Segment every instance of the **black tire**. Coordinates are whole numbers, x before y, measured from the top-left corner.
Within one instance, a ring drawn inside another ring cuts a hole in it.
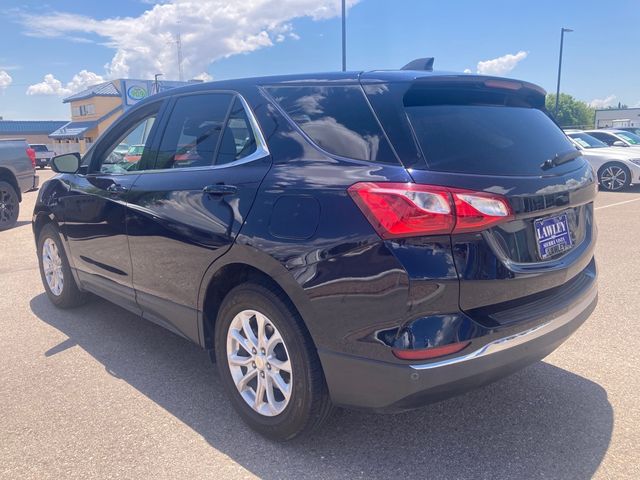
[[[629,169],[623,164],[615,162],[610,162],[601,167],[598,172],[598,181],[602,189],[608,191],[621,191],[627,189],[631,184],[632,177]]]
[[[224,300],[218,314],[215,331],[215,357],[221,379],[234,407],[248,425],[262,435],[276,441],[284,441],[309,433],[320,426],[330,414],[332,405],[316,349],[305,328],[302,319],[286,296],[273,288],[253,283],[246,283],[231,290]],[[282,412],[274,416],[266,416],[253,409],[240,394],[233,379],[227,359],[227,334],[235,316],[244,310],[255,310],[265,315],[281,335],[287,350],[292,371],[292,380],[291,397]]]
[[[40,272],[43,284],[48,297],[53,304],[58,307],[64,309],[76,307],[86,302],[88,294],[79,289],[72,274],[69,263],[62,245],[59,233],[54,224],[49,223],[44,225],[40,232],[37,243],[37,252]],[[43,249],[47,239],[51,239],[55,243],[60,260],[61,269],[63,281],[61,290],[59,294],[53,292],[46,279],[43,261]]]
[[[40,165],[37,167],[41,170],[42,170],[46,167],[44,165]]]
[[[11,184],[5,181],[0,181],[0,231],[6,230],[15,226],[17,222],[19,213],[19,199],[17,191]]]

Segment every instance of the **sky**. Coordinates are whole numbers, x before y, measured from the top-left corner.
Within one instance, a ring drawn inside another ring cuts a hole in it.
[[[177,39],[181,37],[183,77],[210,80],[288,73],[333,71],[341,69],[340,0],[120,0],[98,1],[56,0],[49,3],[31,0],[0,0],[0,115],[5,119],[69,119],[69,105],[61,103],[64,97],[110,78],[153,78],[154,73],[164,73],[164,79],[179,79]],[[565,35],[561,90],[600,108],[620,103],[640,107],[640,1],[620,0],[613,5],[593,0],[542,0],[523,2],[488,0],[347,0],[347,68],[351,70],[395,69],[418,57],[435,56],[435,70],[479,72],[521,79],[538,84],[550,92],[555,92],[561,26],[575,30]]]

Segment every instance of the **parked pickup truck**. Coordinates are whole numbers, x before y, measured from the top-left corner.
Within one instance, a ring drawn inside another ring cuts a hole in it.
[[[36,155],[33,149],[28,145],[24,139],[15,140],[0,140],[0,231],[10,228],[16,224],[19,212],[19,204],[22,200],[22,193],[38,188],[39,177],[35,174],[35,161]]]
[[[47,145],[43,144],[30,144],[30,146],[35,152],[35,158],[36,166],[41,169],[44,169],[45,166],[49,165],[51,160],[56,154],[55,152],[48,149]]]

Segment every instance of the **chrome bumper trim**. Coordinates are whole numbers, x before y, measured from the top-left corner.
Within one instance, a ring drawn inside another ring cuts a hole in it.
[[[572,321],[592,303],[597,296],[597,285],[594,281],[591,289],[573,308],[561,315],[551,320],[526,330],[495,340],[472,352],[461,356],[424,364],[409,365],[416,370],[428,370],[458,364],[494,354],[512,348],[540,337],[564,326]]]

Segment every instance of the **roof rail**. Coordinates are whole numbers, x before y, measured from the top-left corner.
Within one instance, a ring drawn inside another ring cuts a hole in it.
[[[401,70],[416,70],[429,71],[433,71],[434,57],[424,57],[426,58],[421,58],[413,60],[401,68]]]

